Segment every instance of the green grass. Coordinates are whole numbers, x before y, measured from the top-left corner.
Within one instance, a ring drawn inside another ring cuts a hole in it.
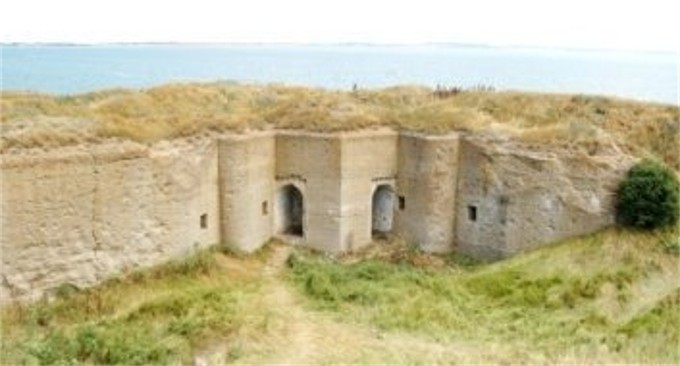
[[[667,360],[677,362],[680,358],[680,289],[677,289],[656,303],[652,308],[636,316],[629,321],[618,326],[614,335],[610,335],[607,340],[614,349],[626,352],[629,344],[636,344],[637,348],[642,348],[648,354],[667,354]],[[653,357],[648,356],[649,360],[654,361]]]
[[[164,364],[191,363],[196,355],[210,354],[215,345],[227,361],[248,363],[275,362],[279,356],[306,355],[311,363],[444,363],[453,361],[467,363],[680,363],[680,293],[678,255],[668,243],[677,241],[678,229],[647,232],[611,229],[493,263],[476,261],[461,255],[432,256],[401,243],[335,259],[299,249],[294,251],[283,273],[263,275],[277,252],[268,247],[252,256],[207,250],[185,259],[116,278],[91,289],[79,289],[66,283],[54,292],[54,299],[2,309],[2,345],[0,349],[0,364]],[[289,286],[299,297],[287,295]]]
[[[252,313],[250,307],[259,286],[258,280],[234,280],[221,271],[216,261],[218,254],[213,251],[204,251],[184,260],[171,262],[151,270],[136,272],[128,276],[112,280],[98,287],[81,291],[71,286],[63,286],[53,301],[45,300],[35,304],[4,309],[2,354],[0,360],[2,364],[60,364],[83,363],[106,364],[161,364],[188,361],[196,349],[206,340],[229,337],[245,326],[258,327],[261,319],[244,316]]]
[[[290,279],[314,308],[333,313],[344,321],[368,324],[389,332],[404,331],[443,342],[463,341],[510,345],[515,349],[544,354],[547,358],[558,358],[567,355],[612,354],[626,361],[678,362],[678,310],[677,257],[666,252],[661,243],[678,232],[670,231],[647,234],[614,229],[577,239],[494,264],[461,265],[454,261],[442,269],[434,270],[370,259],[350,264],[302,253],[290,261]],[[649,298],[648,283],[654,283],[657,298]]]

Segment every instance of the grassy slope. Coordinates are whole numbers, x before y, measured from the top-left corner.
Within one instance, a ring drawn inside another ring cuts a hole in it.
[[[53,302],[42,301],[33,305],[3,309],[1,364],[48,364],[82,362],[98,364],[155,364],[191,360],[191,354],[207,340],[227,338],[247,327],[256,328],[264,326],[262,318],[245,316],[258,314],[251,307],[260,285],[259,280],[251,275],[236,275],[226,272],[219,262],[224,256],[213,251],[206,251],[184,260],[109,281],[95,288],[82,291],[64,285]]]
[[[312,256],[297,256],[292,261],[291,279],[310,300],[314,308],[335,313],[341,320],[371,325],[388,332],[403,331],[445,343],[470,342],[488,349],[510,347],[515,354],[507,355],[507,361],[522,362],[522,355],[539,355],[553,361],[599,360],[603,362],[678,362],[680,295],[677,257],[666,253],[661,242],[678,234],[648,234],[609,230],[490,265],[469,265],[454,258],[445,266],[437,270],[426,268],[419,269],[407,264],[393,264],[380,259],[348,264]],[[409,262],[408,255],[400,258]],[[376,355],[367,355],[370,361]]]
[[[444,98],[436,97],[432,90],[424,87],[404,87],[346,92],[297,87],[242,85],[226,83],[198,84],[168,84],[146,90],[114,90],[62,97],[41,94],[3,93],[0,99],[1,121],[3,129],[0,152],[10,148],[65,146],[88,142],[98,142],[111,137],[147,142],[199,134],[209,131],[279,128],[325,131],[349,130],[374,126],[390,126],[394,128],[438,133],[453,130],[481,131],[513,136],[523,141],[585,147],[589,150],[616,145],[637,155],[652,154],[674,167],[678,165],[677,151],[680,116],[679,107],[590,96],[477,91],[467,91]]]
[[[270,274],[270,251],[252,257],[240,258],[209,250],[189,259],[116,279],[94,289],[79,291],[64,286],[56,301],[3,309],[1,364],[73,362],[138,364],[188,362],[215,344],[222,344],[226,360],[248,363],[287,361],[315,363],[378,362],[404,363],[489,362],[679,362],[680,302],[678,256],[667,252],[678,232],[637,233],[612,229],[491,264],[476,263],[465,258],[430,256],[416,251],[390,248],[383,256],[366,255],[334,260],[299,250],[288,260],[289,267]]]

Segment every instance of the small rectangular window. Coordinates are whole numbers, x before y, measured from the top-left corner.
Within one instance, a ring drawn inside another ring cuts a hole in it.
[[[268,215],[268,201],[263,201],[261,205],[262,216],[263,215]]]
[[[399,208],[400,210],[404,210],[405,208],[405,197],[403,196],[399,196],[398,199]]]
[[[202,229],[206,229],[208,225],[208,218],[207,214],[202,214],[200,217],[200,228]]]
[[[477,207],[472,205],[471,205],[469,206],[468,207],[468,217],[470,221],[474,221],[473,222],[477,220]]]

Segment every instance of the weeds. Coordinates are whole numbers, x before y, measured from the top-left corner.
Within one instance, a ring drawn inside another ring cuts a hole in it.
[[[665,354],[667,360],[680,361],[680,350],[677,346],[680,342],[680,290],[677,289],[658,302],[650,309],[640,314],[624,324],[618,326],[615,333],[607,336],[606,341],[611,347],[623,352],[641,354],[651,359],[657,354]]]
[[[0,152],[11,148],[54,147],[101,141],[111,138],[127,139],[146,143],[209,132],[275,128],[323,131],[339,131],[381,126],[412,131],[439,133],[456,130],[509,134],[523,141],[583,147],[590,151],[613,146],[631,151],[637,155],[655,157],[674,167],[678,166],[677,146],[680,110],[674,106],[609,99],[600,97],[498,92],[482,88],[462,91],[454,87],[435,90],[423,87],[405,86],[348,92],[296,87],[241,85],[233,83],[190,83],[165,85],[139,91],[113,90],[70,96],[55,96],[33,93],[3,93],[0,104],[3,133],[0,143]]]
[[[309,300],[311,305],[321,310],[336,312],[346,319],[366,323],[390,331],[405,331],[440,340],[484,341],[502,343],[530,353],[541,352],[547,354],[595,350],[602,347],[635,360],[678,361],[678,354],[663,352],[677,346],[677,326],[657,327],[659,321],[672,322],[674,315],[668,310],[679,311],[677,303],[659,299],[663,311],[654,311],[628,326],[618,323],[617,313],[607,309],[636,309],[640,301],[657,301],[642,297],[639,284],[655,276],[663,278],[667,291],[677,291],[677,261],[671,261],[663,251],[636,247],[642,242],[654,242],[655,235],[620,230],[610,230],[599,234],[571,240],[561,245],[536,251],[507,261],[490,264],[473,263],[461,266],[458,261],[447,261],[445,268],[425,269],[405,260],[394,264],[386,254],[349,263],[301,253],[290,260],[290,279]],[[640,335],[643,329],[656,337],[657,348],[641,347],[642,336],[621,336],[632,329]],[[604,261],[598,257],[614,249],[620,252]],[[631,253],[647,253],[642,257]]]
[[[500,271],[487,275],[472,276],[467,280],[466,284],[471,293],[483,295],[492,300],[497,300],[500,305],[504,305],[530,307],[548,305],[548,299],[549,291],[561,285],[564,281],[562,277],[554,276],[532,279],[527,274],[511,269],[510,270]]]
[[[275,280],[268,276],[264,286],[251,262],[237,270],[254,270],[255,274],[227,271],[241,261],[265,262],[272,246],[253,257],[227,256],[215,249],[201,252],[192,257],[116,278],[96,288],[80,289],[66,283],[55,290],[55,297],[34,304],[3,309],[1,364],[168,364],[189,363],[198,350],[217,340],[232,343],[224,352],[229,359],[247,361],[273,339],[255,340],[274,328],[283,334],[273,338],[275,343],[311,321],[315,324],[309,332],[325,329],[330,334],[353,334],[369,328],[380,333],[380,341],[363,337],[354,341],[366,342],[367,356],[383,360],[403,353],[404,347],[409,347],[408,361],[418,362],[446,347],[476,356],[468,359],[474,362],[481,348],[488,351],[498,363],[536,360],[542,362],[595,360],[602,363],[678,363],[680,296],[677,257],[667,253],[663,243],[677,237],[676,229],[648,232],[611,229],[493,263],[481,263],[460,255],[434,256],[422,252],[402,242],[383,244],[380,248],[335,259],[298,249],[288,259],[285,277],[304,298],[307,306],[334,315],[333,320],[298,309],[280,308],[281,315],[272,312],[269,303],[279,306],[278,297],[263,299]],[[365,325],[356,328],[335,321]],[[467,344],[477,348],[465,350]]]
[[[59,364],[85,363],[92,364],[165,364],[185,360],[203,340],[229,336],[245,325],[246,312],[253,314],[249,304],[259,287],[258,282],[253,280],[235,281],[220,270],[216,260],[216,250],[203,250],[186,259],[173,261],[161,266],[114,279],[96,288],[78,290],[69,285],[60,286],[54,299],[3,310],[3,325],[2,364],[24,363]]]
[[[81,326],[71,334],[56,330],[47,334],[44,338],[28,343],[25,347],[28,355],[32,356],[39,364],[77,363],[116,364],[142,365],[152,363],[156,364],[167,363],[171,358],[181,352],[181,348],[167,340],[159,340],[145,328],[138,328],[130,326],[105,327],[87,326]]]
[[[661,243],[663,247],[666,252],[677,257],[680,256],[680,237],[676,236],[669,236],[669,237],[662,239]]]

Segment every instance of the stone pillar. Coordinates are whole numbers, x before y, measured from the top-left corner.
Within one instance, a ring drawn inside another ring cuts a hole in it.
[[[222,244],[240,251],[251,252],[261,247],[272,235],[273,214],[270,208],[274,197],[275,141],[273,133],[253,133],[246,135],[237,135],[221,138],[219,142],[219,155],[218,160],[220,185],[219,192],[221,211]]]

